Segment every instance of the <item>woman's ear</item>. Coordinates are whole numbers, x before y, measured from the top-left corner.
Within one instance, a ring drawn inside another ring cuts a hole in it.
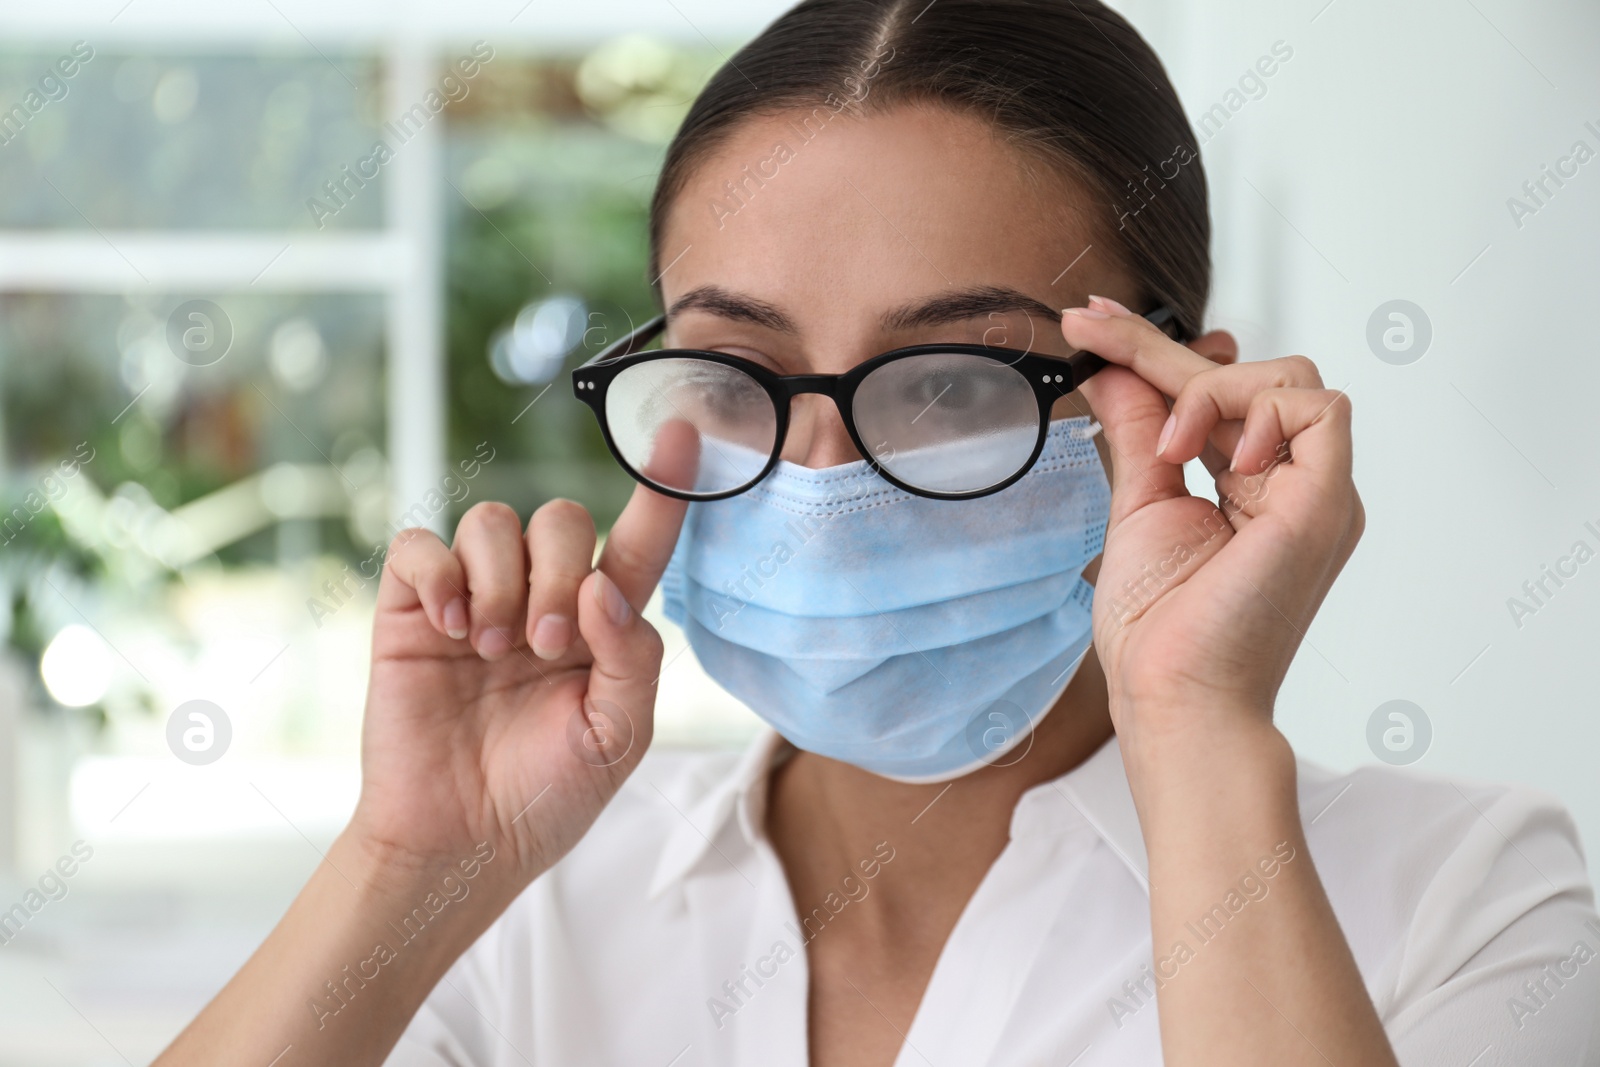
[[[1186,344],[1191,350],[1220,365],[1230,365],[1237,362],[1239,354],[1239,347],[1236,339],[1226,330],[1213,330]]]

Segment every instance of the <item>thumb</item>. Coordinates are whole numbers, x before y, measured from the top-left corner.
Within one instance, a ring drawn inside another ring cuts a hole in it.
[[[1126,516],[1155,501],[1187,495],[1182,466],[1156,456],[1160,434],[1171,412],[1161,392],[1129,369],[1110,364],[1078,387],[1102,426],[1112,459],[1112,498],[1110,524],[1113,528]]]
[[[574,751],[586,762],[596,766],[613,766],[632,754],[628,767],[642,754],[653,731],[653,707],[662,658],[662,641],[656,630],[632,606],[614,581],[598,570],[587,576],[578,588],[578,627],[593,659],[583,711],[588,726],[576,719]]]
[[[656,492],[641,482],[608,535],[597,566],[614,580],[628,602],[636,609],[643,609],[672,555],[688,502]],[[700,457],[700,438],[697,430],[688,421],[673,419],[659,430],[644,473],[659,484],[692,491]]]

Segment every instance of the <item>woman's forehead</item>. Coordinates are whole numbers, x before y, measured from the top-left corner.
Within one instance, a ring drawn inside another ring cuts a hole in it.
[[[700,286],[736,284],[743,291],[783,295],[790,306],[863,302],[882,309],[942,288],[1013,287],[1056,309],[1078,302],[1091,290],[1116,288],[1102,234],[1108,227],[1094,216],[1091,196],[1005,142],[979,119],[938,108],[907,106],[860,116],[843,111],[820,126],[813,112],[798,111],[750,118],[694,168],[669,210],[659,253],[662,290],[668,304]]]

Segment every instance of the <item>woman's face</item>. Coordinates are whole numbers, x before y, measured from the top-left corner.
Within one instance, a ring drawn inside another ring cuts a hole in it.
[[[780,374],[841,373],[888,349],[929,342],[985,343],[1060,355],[1071,353],[1058,327],[1061,308],[1082,305],[1091,292],[1134,304],[1137,286],[1113,264],[1099,227],[1090,225],[1082,197],[1066,180],[1019,154],[980,120],[933,107],[902,107],[863,118],[840,113],[817,128],[824,109],[811,119],[809,142],[799,124],[806,112],[750,119],[695,171],[669,211],[660,247],[661,287],[669,318],[666,346],[726,351],[762,363]],[[861,459],[830,400],[813,394],[795,398],[783,459],[818,469]],[[1054,417],[1089,413],[1075,396],[1056,402]]]

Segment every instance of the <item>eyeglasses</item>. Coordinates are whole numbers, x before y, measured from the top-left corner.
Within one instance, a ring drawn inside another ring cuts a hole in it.
[[[656,317],[573,371],[574,394],[594,410],[609,450],[632,477],[661,493],[689,501],[715,500],[741,494],[762,480],[778,463],[789,426],[791,399],[804,393],[831,396],[856,449],[885,480],[909,493],[937,499],[968,499],[998,492],[1024,475],[1040,456],[1048,433],[1051,406],[1107,364],[1086,351],[1062,358],[1002,347],[956,343],[919,344],[882,353],[842,374],[778,375],[758,363],[721,352],[679,349],[639,352],[665,329],[666,316]],[[1164,329],[1175,320],[1172,310],[1164,306],[1143,317]]]

